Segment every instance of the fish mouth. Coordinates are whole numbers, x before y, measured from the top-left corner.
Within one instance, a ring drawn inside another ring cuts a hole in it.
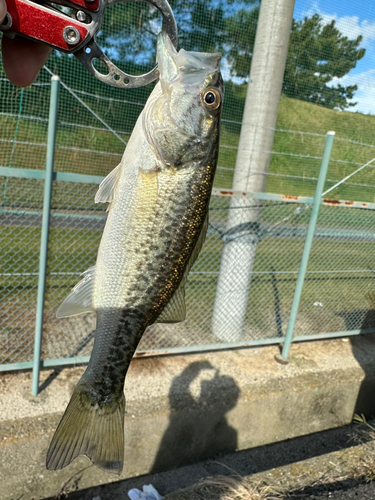
[[[157,61],[159,69],[160,80],[172,81],[178,79],[185,84],[198,79],[203,79],[207,76],[220,70],[221,53],[212,53],[187,51],[183,49],[177,51],[173,45],[167,33],[163,29],[158,36],[157,53]]]

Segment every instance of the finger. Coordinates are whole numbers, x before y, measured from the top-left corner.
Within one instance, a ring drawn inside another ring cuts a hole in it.
[[[22,87],[30,85],[37,77],[40,70],[50,55],[52,49],[45,45],[32,41],[16,37],[13,40],[3,36],[2,45],[2,52],[4,69],[10,81],[17,86]]]
[[[0,23],[2,22],[4,18],[7,11],[7,6],[6,8],[5,0],[0,0]]]

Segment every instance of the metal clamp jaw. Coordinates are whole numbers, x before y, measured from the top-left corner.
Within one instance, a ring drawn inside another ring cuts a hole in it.
[[[133,88],[143,86],[158,78],[157,66],[148,73],[136,76],[125,73],[112,63],[95,42],[95,36],[99,31],[103,21],[105,8],[115,3],[127,1],[144,1],[156,7],[163,16],[163,27],[168,34],[173,44],[177,48],[177,28],[173,13],[167,0],[60,0],[53,2],[72,9],[74,18],[46,3],[36,3],[32,0],[6,0],[7,6],[7,14],[0,28],[8,36],[20,35],[47,44],[60,51],[74,54],[81,63],[99,80],[114,87],[125,88]],[[95,58],[100,60],[107,66],[108,74],[102,74],[92,65]]]

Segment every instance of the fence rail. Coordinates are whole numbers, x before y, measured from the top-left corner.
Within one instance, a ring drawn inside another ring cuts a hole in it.
[[[138,355],[159,355],[165,353],[219,349],[240,346],[265,345],[284,341],[311,210],[314,198],[289,196],[266,193],[242,193],[214,188],[210,208],[210,225],[206,243],[190,275],[186,292],[188,314],[185,322],[177,325],[154,325],[147,330],[138,349]],[[294,332],[294,341],[345,336],[374,331],[375,277],[375,255],[374,240],[375,204],[322,199]],[[92,205],[86,200],[93,197],[101,177],[55,172],[52,181],[52,199],[46,279],[46,297],[43,315],[43,335],[40,366],[47,367],[88,362],[93,339],[94,319],[89,315],[57,320],[54,313],[62,299],[76,282],[80,273],[94,263],[106,209]],[[43,204],[44,172],[3,167],[0,171],[0,186],[7,187],[7,196],[0,215],[1,232],[5,240],[2,249],[0,284],[1,288],[2,316],[0,320],[0,371],[32,368],[38,282],[38,260]],[[212,313],[227,221],[232,199],[237,197],[249,201],[242,209],[262,209],[262,218],[259,228],[259,238],[244,327],[240,340],[231,341],[229,328],[228,341],[222,342],[211,332]],[[67,221],[64,225],[56,222],[61,216]]]
[[[190,274],[186,288],[187,318],[183,323],[172,325],[153,325],[147,329],[135,355],[154,355],[284,343],[283,358],[287,357],[290,342],[353,335],[375,331],[375,248],[374,243],[375,203],[322,198],[317,191],[315,197],[262,193],[247,193],[215,188],[212,193],[208,234],[204,247]],[[18,119],[13,139],[4,138],[11,146],[9,166],[0,166],[0,228],[2,241],[0,260],[0,371],[33,368],[33,393],[37,394],[39,368],[88,362],[96,322],[91,314],[57,320],[55,313],[58,306],[78,280],[81,273],[94,264],[99,243],[106,216],[105,207],[94,203],[95,192],[104,175],[89,175],[77,169],[73,172],[66,171],[67,159],[59,157],[57,172],[18,167],[25,161],[12,162],[17,154],[17,145],[27,143],[17,132]],[[218,281],[223,272],[223,250],[236,239],[243,245],[256,241],[255,259],[251,262],[241,261],[243,254],[239,254],[234,264],[247,272],[250,278],[244,290],[229,272],[225,277],[224,302],[225,308],[238,293],[246,299],[240,331],[235,331],[232,319],[240,313],[235,310],[221,316],[219,334],[214,310],[218,301]],[[314,201],[319,210],[315,227],[310,228],[309,256],[302,258],[313,210]],[[55,154],[61,154],[61,147],[69,154],[79,155],[87,149],[80,146],[68,147],[61,140]],[[52,126],[52,136],[34,145],[42,148],[42,157],[56,132],[56,127]],[[317,159],[327,158],[321,145]],[[44,257],[40,258],[40,241],[44,240]],[[104,152],[93,148],[89,151],[95,155]],[[257,225],[243,223],[247,220],[257,220]],[[237,147],[224,144],[229,151]],[[321,141],[321,134],[311,134]],[[50,203],[45,195],[47,191],[51,196]],[[60,129],[70,125],[67,121]],[[52,125],[52,119],[44,121]]]

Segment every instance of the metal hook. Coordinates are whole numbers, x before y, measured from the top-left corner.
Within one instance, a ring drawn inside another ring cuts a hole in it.
[[[103,52],[96,43],[94,39],[91,39],[88,44],[73,53],[79,60],[96,78],[104,83],[120,88],[137,88],[149,84],[158,78],[159,73],[156,65],[150,72],[138,76],[127,74],[121,70],[114,64],[110,60]],[[177,48],[178,35],[176,22],[171,8],[167,0],[107,0],[106,6],[125,1],[144,1],[156,7],[163,16],[163,27],[171,40],[175,48]],[[105,64],[108,70],[108,74],[103,74],[96,70],[93,64],[94,59],[99,59]]]

